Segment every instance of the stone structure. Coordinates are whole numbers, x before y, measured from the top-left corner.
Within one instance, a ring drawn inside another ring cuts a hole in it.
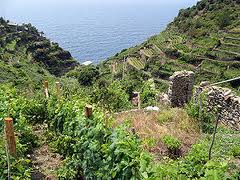
[[[215,111],[217,110],[220,115],[220,119],[222,123],[227,125],[234,129],[239,130],[240,130],[240,97],[237,96],[232,93],[230,89],[213,86],[214,87],[208,87],[207,90],[207,100],[208,110],[211,111]]]
[[[132,100],[131,101],[133,106],[137,106],[139,110],[140,108],[141,110],[141,106],[140,93],[138,92],[133,92],[132,96]]]
[[[168,93],[169,99],[171,103],[171,106],[176,107],[181,107],[186,103],[190,101],[193,95],[194,76],[194,73],[191,71],[178,71],[180,72],[175,72],[170,78],[170,85]]]

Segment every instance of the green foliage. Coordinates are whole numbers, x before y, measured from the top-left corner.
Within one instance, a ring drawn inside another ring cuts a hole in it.
[[[193,118],[198,119],[200,122],[201,128],[204,133],[209,133],[213,132],[213,126],[214,114],[210,112],[208,112],[206,102],[206,94],[202,93],[198,98],[199,99],[194,100],[194,98],[186,105],[186,109],[189,116]]]
[[[155,83],[154,85],[153,79],[150,79],[144,83],[142,87],[142,89],[140,95],[141,100],[143,108],[144,107],[145,107],[149,105],[154,105],[156,101],[156,96],[157,92],[155,88]]]
[[[179,149],[181,145],[181,141],[175,137],[174,137],[170,135],[166,135],[162,137],[162,139],[164,143],[167,147],[169,150],[175,150]]]
[[[218,18],[218,22],[220,29],[222,29],[227,26],[231,24],[231,20],[230,13],[231,12],[225,11],[224,12],[220,14]]]
[[[26,158],[27,153],[34,147],[36,146],[36,137],[32,133],[31,126],[28,125],[26,118],[30,118],[30,116],[25,116],[24,111],[25,105],[27,104],[27,100],[22,97],[18,97],[16,91],[13,89],[9,89],[9,87],[0,87],[0,101],[1,105],[0,112],[0,120],[1,118],[0,128],[0,178],[4,180],[7,176],[7,155],[5,151],[6,142],[5,142],[3,137],[4,135],[3,126],[4,118],[8,117],[9,115],[14,118],[14,125],[15,133],[18,134],[17,143],[17,158],[11,157],[10,155],[10,175],[12,179],[30,179],[31,168],[30,167],[30,160]]]
[[[67,159],[64,167],[59,170],[59,177],[62,178],[74,179],[82,174],[86,179],[94,179],[98,178],[103,179],[117,179],[121,178],[126,179],[136,178],[139,179],[143,176],[141,168],[147,168],[142,167],[142,161],[146,164],[149,160],[143,157],[139,148],[140,142],[136,137],[128,132],[126,126],[122,126],[111,128],[111,120],[108,120],[108,124],[106,124],[104,115],[95,109],[93,116],[89,119],[84,116],[83,111],[83,103],[76,98],[69,101],[58,101],[56,106],[49,106],[48,109],[52,121],[49,126],[57,133],[53,142],[53,146]],[[51,102],[55,102],[53,98]],[[71,172],[67,170],[71,168]]]
[[[100,107],[104,107],[109,110],[114,111],[120,111],[125,109],[129,109],[131,106],[130,102],[129,101],[129,96],[126,92],[121,85],[121,82],[117,81],[112,82],[114,83],[106,84],[98,84],[98,86],[95,86],[92,95],[93,102],[98,104]]]
[[[161,124],[165,124],[163,123],[168,122],[172,120],[174,116],[173,112],[169,109],[161,111],[161,113],[159,113],[158,118],[158,122]]]
[[[232,155],[235,157],[240,157],[240,146],[235,146],[232,150]]]
[[[97,78],[98,80],[99,74],[100,74],[98,69],[96,67],[92,66],[83,66],[85,67],[81,67],[78,75],[78,79],[80,84],[86,86],[92,85]]]

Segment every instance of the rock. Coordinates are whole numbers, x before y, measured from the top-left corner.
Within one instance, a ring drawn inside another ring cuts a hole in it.
[[[240,130],[240,121],[239,123],[240,115],[240,97],[234,95],[230,89],[223,88],[214,86],[209,88],[207,94],[207,99],[208,111],[210,111],[212,112],[216,110],[216,108],[218,109],[218,113],[220,113],[220,115],[222,123],[223,123],[233,128],[233,129]]]
[[[208,81],[204,81],[200,83],[200,87],[205,87],[209,85],[210,83]]]
[[[149,106],[144,109],[147,111],[159,111],[159,108],[155,106]]]
[[[81,64],[87,66],[93,64],[93,62],[91,61],[86,61]]]

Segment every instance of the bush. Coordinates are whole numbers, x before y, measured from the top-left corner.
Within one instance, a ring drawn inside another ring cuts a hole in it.
[[[117,112],[118,111],[129,109],[131,106],[130,102],[129,101],[129,95],[126,93],[121,84],[119,81],[115,81],[112,83],[111,84],[105,83],[102,81],[100,82],[102,83],[95,86],[94,85],[94,90],[92,94],[92,98],[94,103],[96,103],[101,107],[103,107],[109,110]]]
[[[169,150],[174,151],[179,149],[181,145],[181,141],[177,138],[174,137],[170,135],[164,135],[162,139],[164,143],[167,147]]]
[[[49,113],[52,120],[50,124],[53,133],[57,133],[58,136],[55,136],[55,142],[57,149],[66,159],[64,166],[60,169],[58,174],[59,178],[76,179],[82,176],[87,179],[142,179],[148,175],[146,168],[148,167],[150,159],[143,155],[143,153],[140,148],[140,141],[136,136],[128,132],[127,128],[130,128],[125,124],[112,128],[111,125],[111,119],[106,123],[105,115],[96,109],[95,109],[92,118],[86,118],[83,113],[83,106],[84,102],[80,101],[77,96],[70,101],[59,101],[56,106],[55,101],[56,100],[52,99],[48,108]],[[58,131],[60,127],[62,131]]]
[[[233,147],[233,148],[231,152],[234,157],[240,157],[240,146],[237,146]]]
[[[98,79],[98,78],[100,74],[99,70],[96,67],[92,66],[82,66],[84,67],[80,68],[80,70],[78,78],[80,84],[85,86],[89,86],[92,85],[95,80]]]
[[[203,94],[199,97],[198,102],[194,102],[194,99],[191,100],[185,107],[187,112],[190,117],[197,119],[200,121],[201,128],[204,133],[212,133],[214,127],[213,122],[212,124],[214,118],[214,114],[211,113],[207,111],[207,105],[203,102],[206,102],[206,100],[204,100],[206,95],[204,94]],[[202,101],[202,105],[200,105],[200,101]],[[200,106],[202,106],[201,110],[200,111]]]
[[[156,100],[155,95],[156,97],[157,92],[155,88],[155,85],[153,79],[149,79],[148,81],[144,82],[140,95],[141,100],[143,108],[144,107],[151,105],[151,106],[155,104]]]
[[[224,11],[226,12],[221,13],[218,18],[218,24],[220,28],[221,29],[222,29],[227,26],[231,24],[231,19],[230,15],[231,13]]]

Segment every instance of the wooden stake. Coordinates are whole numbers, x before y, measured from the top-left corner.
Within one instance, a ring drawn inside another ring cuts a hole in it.
[[[138,93],[138,109],[141,109],[141,104],[140,93],[138,91],[137,95]]]
[[[61,92],[60,87],[60,82],[56,82],[56,91],[57,97],[60,97],[60,90]]]
[[[16,142],[14,132],[13,123],[13,119],[11,118],[5,118],[5,133],[7,142],[7,146],[9,154],[13,155],[11,156],[16,156]]]
[[[112,64],[112,73],[115,74],[116,74],[116,63]]]
[[[85,108],[85,116],[88,118],[92,116],[92,111],[93,113],[92,106],[90,105],[86,105]]]
[[[125,63],[126,59],[124,55],[124,58],[122,66],[123,66],[122,69],[122,79],[124,79],[125,73]]]
[[[48,85],[48,81],[44,81],[44,93],[46,98],[48,99],[49,97]]]

